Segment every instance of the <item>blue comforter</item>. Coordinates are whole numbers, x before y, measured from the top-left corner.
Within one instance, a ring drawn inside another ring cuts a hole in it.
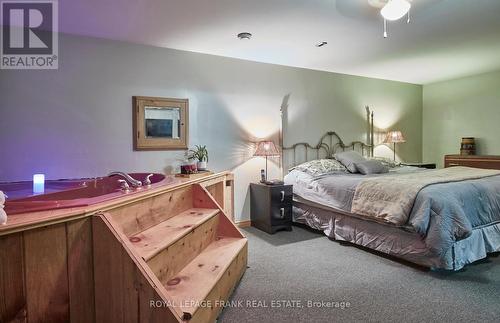
[[[421,190],[418,194],[410,216],[408,224],[423,237],[428,248],[436,254],[441,254],[447,251],[455,241],[464,239],[471,235],[473,229],[500,222],[500,175],[481,179],[431,185]]]

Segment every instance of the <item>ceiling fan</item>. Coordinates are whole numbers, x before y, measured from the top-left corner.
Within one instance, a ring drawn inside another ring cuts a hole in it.
[[[380,13],[384,19],[384,38],[388,38],[387,25],[387,21],[395,21],[407,16],[407,23],[410,23],[410,18],[411,0],[368,0],[368,3],[373,7],[380,8]]]

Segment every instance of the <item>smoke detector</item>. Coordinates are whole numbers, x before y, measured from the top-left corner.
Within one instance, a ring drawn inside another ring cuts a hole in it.
[[[252,36],[252,34],[248,32],[242,32],[237,35],[237,37],[241,40],[250,40]]]

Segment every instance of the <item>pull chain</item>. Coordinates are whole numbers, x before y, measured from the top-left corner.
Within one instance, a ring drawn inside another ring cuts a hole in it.
[[[384,31],[383,35],[385,39],[386,38],[388,37],[387,28],[387,21],[384,17]]]

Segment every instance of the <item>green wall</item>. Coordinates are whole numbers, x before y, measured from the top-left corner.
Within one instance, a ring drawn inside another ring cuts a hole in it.
[[[489,73],[426,85],[423,88],[423,161],[436,162],[442,168],[444,155],[459,153],[461,137],[476,137],[478,154],[487,155],[500,155],[500,70]]]

